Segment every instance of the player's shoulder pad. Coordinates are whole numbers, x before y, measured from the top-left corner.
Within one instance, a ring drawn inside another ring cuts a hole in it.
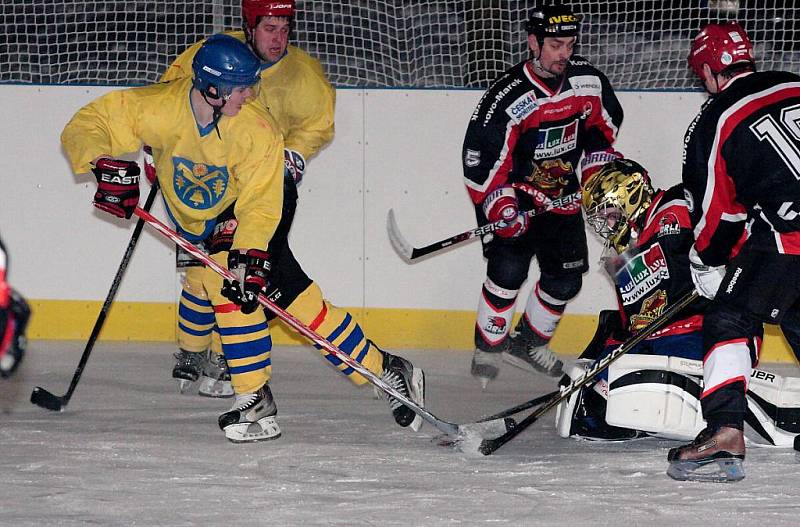
[[[683,184],[677,184],[665,190],[661,191],[661,198],[656,205],[657,209],[653,213],[652,219],[657,222],[663,227],[659,234],[678,234],[681,228],[691,228],[691,223],[689,205],[685,196]]]

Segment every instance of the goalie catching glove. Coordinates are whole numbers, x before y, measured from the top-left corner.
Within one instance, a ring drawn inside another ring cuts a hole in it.
[[[106,158],[101,158],[96,161],[92,171],[97,180],[98,185],[93,204],[96,207],[118,217],[128,219],[132,216],[134,210],[138,204],[139,198],[139,183],[140,169],[136,162],[130,161]]]
[[[269,260],[269,255],[265,250],[251,249],[245,251],[231,250],[228,255],[228,269],[238,278],[234,282],[224,279],[221,293],[232,302],[241,306],[241,312],[245,314],[253,313],[259,305],[258,298],[259,293],[266,293],[271,267]]]
[[[504,185],[489,193],[483,202],[482,208],[485,215],[490,223],[494,223],[499,221],[503,221],[508,225],[498,229],[494,232],[499,236],[505,238],[511,238],[520,236],[528,229],[528,216],[519,214],[519,203],[514,188],[508,185]]]

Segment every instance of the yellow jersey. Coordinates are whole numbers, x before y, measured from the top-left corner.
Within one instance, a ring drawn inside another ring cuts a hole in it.
[[[191,77],[171,82],[113,91],[86,105],[75,114],[62,132],[61,141],[75,173],[91,172],[91,161],[104,153],[115,157],[137,151],[146,143],[153,148],[158,178],[169,214],[180,231],[193,241],[199,241],[211,233],[217,216],[235,201],[235,214],[239,222],[232,249],[266,248],[279,222],[283,198],[284,144],[274,119],[256,103],[250,101],[233,117],[222,116],[215,127],[199,128],[193,113],[190,100]]]

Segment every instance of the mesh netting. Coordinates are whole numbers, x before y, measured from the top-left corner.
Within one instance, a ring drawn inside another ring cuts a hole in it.
[[[337,1],[299,0],[293,42],[321,60],[332,82],[339,87],[484,87],[509,66],[523,59],[527,53],[523,23],[534,2],[509,0],[450,1],[446,0],[363,0]],[[139,85],[156,81],[171,60],[187,46],[212,33],[240,27],[240,0],[170,1],[4,0],[0,9],[0,83]],[[730,0],[596,1],[582,0],[571,2],[575,11],[584,16],[579,51],[606,73],[617,89],[683,89],[695,86],[684,61],[690,38],[706,20],[739,19],[754,41],[761,69],[800,70],[800,10],[795,7],[796,0]]]

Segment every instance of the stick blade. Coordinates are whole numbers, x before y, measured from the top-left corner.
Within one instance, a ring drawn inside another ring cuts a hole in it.
[[[465,424],[458,426],[458,433],[454,435],[443,435],[436,439],[439,445],[453,448],[465,454],[478,456],[487,455],[482,448],[485,444],[505,435],[516,426],[515,420],[511,418],[504,418]]]
[[[36,387],[31,394],[30,402],[42,408],[58,412],[62,411],[66,405],[66,401],[63,397],[57,396],[41,387]]]
[[[387,216],[387,233],[391,244],[394,249],[404,260],[409,261],[412,259],[413,251],[412,247],[402,235],[397,224],[393,209],[389,209]]]

